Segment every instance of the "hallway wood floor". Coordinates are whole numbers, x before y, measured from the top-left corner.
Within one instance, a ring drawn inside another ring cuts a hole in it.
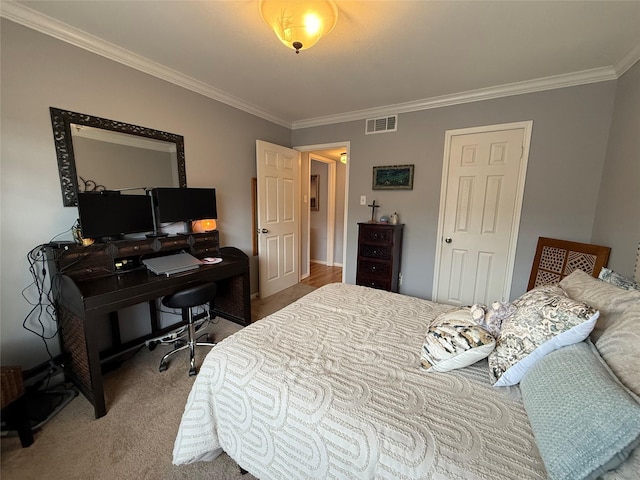
[[[252,315],[252,323],[284,307],[317,288],[330,283],[342,282],[342,267],[328,267],[324,265],[311,262],[310,275],[299,283],[282,291],[272,295],[264,299],[258,298],[253,299],[251,303]]]
[[[312,286],[317,288],[330,283],[338,283],[342,282],[342,267],[330,267],[317,263],[310,263],[310,274],[307,278],[303,279],[300,283]]]

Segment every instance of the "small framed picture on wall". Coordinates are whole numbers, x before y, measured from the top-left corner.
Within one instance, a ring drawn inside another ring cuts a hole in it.
[[[309,203],[311,211],[319,211],[319,175],[315,174],[310,177]]]
[[[375,190],[396,190],[398,189],[413,190],[414,164],[410,165],[378,166],[373,166],[373,177],[372,188]]]

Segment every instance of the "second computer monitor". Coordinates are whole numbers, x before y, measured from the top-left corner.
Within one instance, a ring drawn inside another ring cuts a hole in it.
[[[217,212],[216,193],[215,188],[156,188],[152,190],[152,195],[155,212],[155,218],[157,223],[188,222],[204,219],[217,219]]]

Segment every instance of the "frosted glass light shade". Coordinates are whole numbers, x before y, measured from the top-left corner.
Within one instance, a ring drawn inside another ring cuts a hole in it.
[[[295,49],[297,54],[300,50],[305,50],[313,46],[321,38],[330,32],[337,22],[338,12],[335,0],[301,0],[297,1],[277,0],[259,0],[259,10],[264,20],[274,31],[283,44],[290,48]]]

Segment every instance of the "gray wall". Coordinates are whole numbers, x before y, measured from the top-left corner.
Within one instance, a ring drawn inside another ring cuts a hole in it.
[[[633,277],[634,259],[640,240],[640,61],[618,80],[613,118],[606,156],[606,160],[600,186],[592,238],[592,242],[612,247],[609,263],[609,267],[628,277]]]
[[[634,258],[640,214],[636,192],[638,184],[638,64],[620,80],[616,99],[616,81],[606,82],[399,115],[398,132],[365,136],[363,120],[292,131],[2,19],[0,30],[2,64],[0,83],[1,94],[0,257],[0,323],[2,364],[16,363],[28,368],[48,358],[40,339],[21,327],[31,307],[20,295],[31,282],[25,253],[52,238],[71,239],[69,230],[77,217],[76,208],[63,208],[48,108],[52,106],[184,135],[188,186],[215,186],[218,195],[221,241],[250,253],[253,233],[251,214],[251,178],[255,176],[255,139],[259,139],[287,146],[351,141],[346,281],[354,283],[357,222],[370,219],[370,209],[359,205],[360,194],[383,205],[378,214],[398,212],[405,227],[402,292],[426,298],[431,297],[445,130],[526,120],[534,120],[531,149],[511,297],[521,294],[526,287],[538,235],[578,241],[595,241],[613,246],[610,265],[628,275]],[[371,170],[374,165],[415,163],[414,191],[371,191]],[[252,259],[252,292],[257,291],[257,261]],[[615,101],[613,127],[608,141]],[[55,355],[57,340],[50,343]]]
[[[512,299],[525,292],[538,237],[543,236],[588,242],[591,238],[617,83],[612,81],[403,114],[399,115],[397,132],[371,135],[364,135],[364,121],[358,121],[294,130],[292,141],[294,145],[311,145],[346,140],[350,141],[350,173],[346,281],[354,284],[357,234],[357,222],[370,220],[371,209],[359,204],[360,195],[367,195],[367,204],[374,199],[381,205],[377,215],[398,211],[401,222],[405,224],[402,262],[403,282],[400,292],[431,299],[435,255],[445,134],[446,130],[519,121],[533,120],[532,138],[511,295]],[[412,191],[373,191],[370,186],[373,165],[415,164],[414,187]]]
[[[0,296],[1,364],[19,364],[28,369],[48,358],[41,339],[23,328],[22,324],[31,307],[21,296],[21,291],[32,282],[25,256],[31,249],[52,239],[72,239],[69,230],[77,217],[77,208],[62,206],[62,201],[49,110],[51,106],[183,135],[185,140],[187,182],[190,187],[216,187],[221,244],[235,246],[250,254],[252,249],[251,178],[256,176],[255,141],[259,139],[283,145],[290,146],[290,130],[34,31],[2,19],[0,34],[2,68],[0,73],[1,115],[1,153]],[[253,291],[257,290],[257,263],[252,261]],[[53,354],[58,352],[56,339],[50,342]],[[30,289],[27,294],[33,301],[35,293]]]

